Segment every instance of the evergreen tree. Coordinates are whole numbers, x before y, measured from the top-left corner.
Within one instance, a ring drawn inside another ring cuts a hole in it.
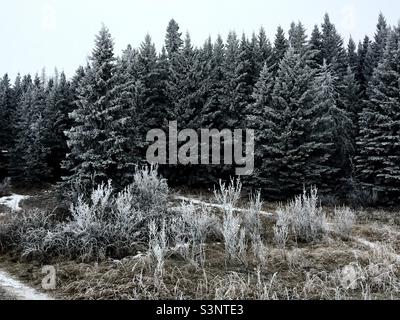
[[[265,63],[267,63],[271,64],[272,62],[272,47],[270,42],[267,36],[264,28],[261,28],[257,39],[257,53],[256,57],[257,69],[257,75],[259,75],[264,67]]]
[[[283,58],[285,54],[289,47],[289,43],[285,36],[284,30],[279,26],[275,37],[273,52],[273,56],[272,63],[274,66],[274,73],[278,72],[280,62]]]
[[[116,63],[113,51],[113,41],[107,28],[103,26],[100,32],[96,37],[95,47],[90,58],[90,66],[85,73],[85,77],[81,80],[79,90],[79,98],[77,102],[77,107],[70,115],[74,122],[72,128],[66,133],[71,154],[64,163],[64,167],[73,174],[69,177],[64,178],[65,184],[80,183],[87,187],[94,183],[104,182],[111,178],[118,187],[122,184],[130,173],[132,165],[126,156],[129,140],[125,135],[126,131],[126,126],[129,122],[129,113],[116,97],[117,90],[116,79]]]
[[[48,114],[46,108],[46,100],[44,83],[37,75],[34,81],[25,91],[17,111],[16,137],[14,146],[11,153],[10,171],[13,183],[18,185],[23,183],[29,185],[48,181],[52,172],[47,163],[49,152],[49,123]]]
[[[340,187],[349,173],[350,157],[353,153],[352,134],[352,123],[346,111],[340,108],[337,102],[336,80],[326,64],[323,64],[321,71],[314,81],[313,96],[313,112],[315,116],[313,121],[309,147],[312,151],[310,158],[306,166],[307,170],[308,184],[315,185],[326,194],[337,194],[337,188]]]
[[[227,80],[224,67],[225,61],[225,50],[222,38],[219,36],[213,47],[212,56],[207,58],[209,61],[207,72],[208,76],[204,77],[201,90],[202,93],[206,93],[206,98],[204,106],[202,109],[201,118],[201,127],[223,129],[228,125],[227,118],[226,98],[224,89],[224,86]]]
[[[297,25],[293,22],[292,21],[291,27],[289,33],[289,40],[290,46],[294,49],[296,53],[302,53],[306,50],[307,38],[306,31],[304,27],[300,21]]]
[[[137,52],[128,47],[123,53],[122,57],[117,60],[117,64],[114,73],[114,91],[112,104],[119,108],[119,112],[115,114],[116,118],[121,117],[121,122],[117,128],[119,137],[121,150],[117,154],[120,164],[124,164],[117,169],[121,172],[118,177],[118,184],[122,186],[126,185],[130,182],[136,166],[142,162],[145,156],[145,144],[147,128],[146,120],[145,102],[150,102],[145,100],[145,85],[142,80],[140,67],[138,67],[140,58]]]
[[[172,19],[169,23],[167,30],[165,43],[165,47],[167,52],[168,60],[168,76],[167,83],[168,111],[167,113],[171,118],[167,120],[177,120],[178,118],[177,102],[180,98],[181,90],[180,86],[180,82],[183,76],[182,72],[183,72],[181,63],[182,61],[182,50],[184,42],[181,37],[182,35],[179,31],[179,26],[176,21]]]
[[[361,44],[361,41],[358,46],[358,61],[356,73],[356,79],[359,83],[362,95],[362,99],[367,97],[365,96],[367,87],[368,79],[370,76],[371,71],[371,67],[369,64],[372,62],[367,60],[367,54],[371,49],[371,43],[370,38],[366,36]]]
[[[173,119],[172,110],[167,110],[168,101],[166,87],[167,89],[168,71],[169,67],[164,47],[163,49],[163,54],[159,57],[158,57],[155,46],[152,42],[151,38],[148,34],[139,49],[138,64],[138,75],[140,80],[143,85],[143,91],[142,95],[143,101],[143,118],[146,119],[142,125],[145,132],[157,128],[163,128],[168,119]]]
[[[45,113],[48,130],[48,136],[46,139],[46,143],[49,149],[48,164],[52,171],[53,178],[57,179],[61,177],[62,173],[61,166],[61,162],[65,160],[66,154],[68,153],[67,138],[63,132],[70,130],[71,126],[71,122],[68,115],[73,111],[73,96],[71,92],[70,84],[67,80],[63,71],[59,77],[57,74],[55,79],[51,79],[49,83],[46,95],[46,109]]]
[[[255,153],[254,157],[255,163],[255,171],[253,175],[247,179],[253,185],[264,186],[265,182],[262,174],[268,170],[267,164],[265,160],[268,155],[268,151],[270,147],[271,138],[276,128],[275,123],[279,120],[277,112],[273,106],[272,101],[272,95],[274,87],[274,77],[272,67],[266,63],[265,63],[259,79],[255,86],[253,94],[254,103],[247,108],[247,127],[253,129],[255,132]]]
[[[306,55],[297,54],[292,47],[285,55],[280,65],[272,95],[272,104],[264,113],[266,119],[261,121],[265,124],[264,143],[260,152],[263,160],[262,170],[258,173],[258,179],[266,193],[270,197],[280,199],[298,194],[307,182],[307,175],[306,164],[309,159],[310,152],[309,147],[310,143],[308,139],[312,122],[312,115],[310,109],[312,100],[311,93],[312,80],[314,72],[309,65]],[[265,91],[265,95],[255,94],[259,105],[268,105],[271,77],[265,69],[262,78],[266,80],[264,84],[265,88],[260,90]],[[257,85],[258,89],[263,86],[262,81]]]
[[[349,66],[340,88],[340,105],[343,110],[347,113],[353,127],[351,136],[353,145],[352,149],[355,150],[355,139],[358,135],[359,131],[359,116],[362,110],[361,92],[360,87],[357,81],[354,73],[351,67]]]
[[[310,50],[315,52],[314,56],[312,59],[313,63],[314,61],[315,68],[318,68],[323,65],[323,61],[324,59],[322,51],[323,49],[322,35],[317,25],[315,25],[313,30],[311,36],[309,43],[309,48]]]
[[[2,180],[2,177],[6,176],[10,152],[10,148],[12,147],[14,138],[13,134],[12,125],[13,116],[15,112],[14,99],[14,95],[13,91],[11,87],[9,78],[6,73],[0,81],[0,180]]]
[[[326,14],[324,18],[324,22],[322,25],[322,55],[323,59],[325,59],[327,64],[331,65],[331,69],[340,79],[345,74],[347,67],[347,59],[345,50],[343,46],[343,40],[337,31],[335,26],[331,22],[328,14]]]
[[[400,39],[400,25],[390,34],[382,61],[375,70],[368,88],[368,92],[369,100],[360,117],[360,134],[357,141],[358,149],[358,156],[356,159],[356,168],[358,172],[358,176],[365,189],[372,193],[374,199],[380,203],[391,202],[398,203],[400,196],[400,150],[399,146],[400,132],[400,99],[399,79],[400,77],[400,53],[399,49]]]
[[[27,99],[31,97],[30,91],[32,90],[33,83],[30,75],[25,75],[22,80],[19,86],[20,94],[16,108],[14,119],[12,123],[12,129],[14,136],[14,145],[12,146],[10,154],[9,171],[10,176],[13,182],[17,181],[21,181],[24,179],[25,167],[25,162],[23,156],[27,146],[26,140],[29,123],[29,111],[30,99],[28,103]]]
[[[199,86],[200,87],[196,62],[197,54],[192,45],[190,36],[187,32],[185,39],[183,48],[179,57],[177,68],[175,70],[173,81],[171,82],[170,91],[172,94],[171,98],[173,101],[175,118],[182,127],[183,128],[187,128],[195,120],[196,112],[200,112],[197,97]],[[208,39],[205,45],[205,49],[208,53],[206,64],[210,63],[210,56],[212,49],[211,39]]]
[[[239,52],[237,59],[238,63],[232,80],[234,83],[234,90],[231,94],[231,99],[230,99],[227,128],[237,128],[243,126],[244,114],[247,106],[253,102],[252,93],[253,93],[253,89],[258,77],[255,73],[255,64],[254,57],[252,54],[250,44],[244,34],[240,43]]]
[[[224,68],[223,72],[225,77],[224,92],[224,105],[223,112],[225,112],[224,119],[224,128],[229,128],[237,123],[237,119],[234,115],[235,109],[236,111],[235,104],[233,93],[237,88],[237,71],[239,64],[239,57],[241,53],[240,47],[240,43],[235,32],[229,32],[227,40],[225,53]]]
[[[378,23],[376,29],[377,29],[374,37],[374,41],[372,45],[372,54],[374,62],[373,67],[373,68],[377,67],[384,54],[384,51],[386,46],[388,35],[390,30],[388,26],[385,18],[381,12],[378,19]]]
[[[351,38],[350,37],[349,42],[347,48],[347,50],[348,64],[353,72],[356,72],[358,65],[358,56],[356,50],[357,50],[356,45],[353,39]]]
[[[179,31],[179,26],[177,22],[173,19],[169,22],[167,29],[166,39],[165,42],[165,47],[167,51],[169,58],[172,59],[174,54],[179,53],[179,52],[182,48],[183,44],[183,42],[181,38],[182,34]]]

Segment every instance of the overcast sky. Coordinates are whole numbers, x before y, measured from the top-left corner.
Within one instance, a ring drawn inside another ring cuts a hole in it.
[[[382,11],[391,25],[397,24],[400,18],[400,0],[218,0],[37,0],[1,0],[0,23],[1,48],[0,55],[0,74],[8,73],[12,78],[18,73],[35,73],[45,67],[50,74],[55,67],[66,72],[67,76],[71,76],[76,68],[85,62],[92,49],[94,37],[103,22],[108,26],[115,40],[117,54],[130,43],[135,47],[139,46],[146,33],[150,34],[158,49],[163,45],[166,27],[170,19],[174,18],[180,25],[183,32],[189,31],[195,45],[201,45],[210,34],[214,40],[219,33],[225,38],[230,29],[240,33],[244,31],[249,35],[263,26],[272,40],[277,26],[282,25],[286,31],[291,22],[301,20],[309,32],[316,23],[321,24],[324,13],[328,12],[340,32],[347,40],[350,34],[358,41],[366,34],[373,35],[379,12]]]

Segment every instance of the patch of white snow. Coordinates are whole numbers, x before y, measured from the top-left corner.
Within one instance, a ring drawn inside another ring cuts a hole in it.
[[[0,287],[8,294],[14,297],[19,300],[52,300],[51,297],[32,288],[27,286],[14,278],[6,272],[0,270]]]
[[[20,211],[21,209],[20,205],[19,207],[21,201],[29,198],[29,196],[14,194],[10,195],[12,196],[1,197],[0,200],[0,205],[3,205],[9,208],[13,211]]]

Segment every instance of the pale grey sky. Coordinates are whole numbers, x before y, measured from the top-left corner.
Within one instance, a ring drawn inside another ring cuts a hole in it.
[[[321,24],[324,13],[328,12],[340,32],[347,40],[350,34],[358,41],[366,34],[373,35],[379,12],[382,11],[391,25],[397,24],[400,18],[400,0],[233,0],[49,0],[1,0],[0,21],[0,32],[2,47],[0,54],[0,74],[8,73],[13,78],[19,71],[23,74],[39,72],[44,66],[50,74],[55,67],[66,72],[67,76],[71,76],[77,67],[85,62],[92,49],[94,37],[103,22],[108,26],[115,40],[117,54],[130,43],[135,47],[139,46],[146,33],[150,34],[158,49],[164,44],[165,30],[168,22],[172,17],[180,24],[182,32],[190,31],[194,44],[201,45],[210,34],[214,40],[219,33],[225,38],[230,29],[240,33],[244,31],[249,35],[263,26],[272,40],[277,26],[282,25],[286,31],[291,22],[301,20],[310,33],[314,24]]]

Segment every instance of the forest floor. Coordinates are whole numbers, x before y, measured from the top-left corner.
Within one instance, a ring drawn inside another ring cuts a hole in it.
[[[366,269],[384,264],[398,286],[400,258],[400,212],[371,209],[357,210],[357,221],[350,239],[345,241],[332,231],[321,242],[309,244],[291,243],[284,252],[275,246],[272,231],[275,224],[274,212],[277,207],[276,203],[263,206],[262,219],[262,226],[265,231],[265,240],[268,250],[268,258],[262,274],[269,288],[264,287],[263,298],[296,299],[319,298],[322,290],[327,298],[371,298],[370,292],[374,286],[380,286],[383,280],[379,279],[380,275],[365,281],[371,281],[370,288],[359,288],[362,292],[355,288],[353,297],[352,292],[340,293],[344,283],[336,283],[346,276],[334,278],[332,275],[351,266],[357,269],[359,265]],[[181,298],[204,299],[216,298],[215,292],[226,285],[226,291],[217,293],[219,298],[240,297],[240,291],[246,290],[246,279],[249,279],[247,285],[261,273],[252,265],[227,265],[225,261],[225,249],[222,242],[207,243],[206,252],[206,265],[202,269],[172,254],[167,257],[164,265],[163,292],[155,288],[151,273],[146,262],[146,256],[139,251],[137,255],[119,260],[110,259],[96,263],[90,263],[57,259],[50,262],[57,272],[57,288],[49,294],[56,299],[134,299],[139,291],[149,298]],[[32,288],[41,291],[43,263],[19,260],[7,255],[0,255],[0,269],[10,274]],[[36,208],[54,211],[58,203],[51,189],[24,193],[19,204],[22,210]],[[182,201],[192,201],[194,205],[218,208],[213,202],[212,191],[190,192],[175,191],[171,196],[171,206],[179,206]],[[382,294],[376,294],[372,298],[392,299],[400,299],[400,292],[390,292],[386,296],[383,289]],[[14,299],[19,298],[7,292],[0,282],[0,299]],[[0,207],[0,224],[2,214],[7,210],[4,205]],[[333,208],[325,208],[327,213],[332,212]]]

